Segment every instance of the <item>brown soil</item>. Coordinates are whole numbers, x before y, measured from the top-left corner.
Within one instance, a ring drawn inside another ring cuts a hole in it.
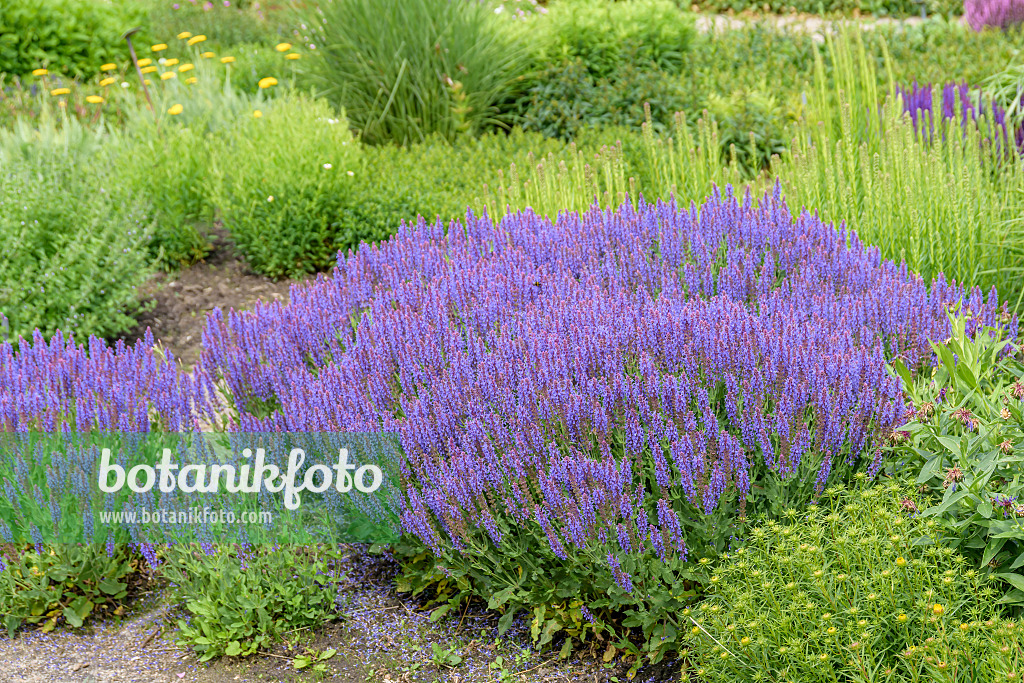
[[[144,287],[142,299],[148,310],[139,316],[137,328],[124,336],[126,342],[131,343],[144,337],[147,327],[151,330],[155,340],[165,348],[170,350],[185,368],[192,368],[200,358],[201,340],[207,313],[218,307],[225,311],[251,309],[257,300],[288,300],[290,286],[294,281],[275,281],[253,272],[229,242],[224,231],[214,227],[210,236],[213,248],[205,260],[171,274],[159,273]]]

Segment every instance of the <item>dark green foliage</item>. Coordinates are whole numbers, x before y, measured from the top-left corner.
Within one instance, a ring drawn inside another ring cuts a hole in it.
[[[678,79],[657,68],[639,66],[630,60],[608,75],[597,77],[590,71],[585,63],[577,59],[550,66],[540,74],[520,104],[522,112],[520,123],[525,130],[540,132],[549,137],[572,139],[585,129],[597,126],[626,126],[638,131],[644,120],[644,104],[650,104],[652,120],[659,132],[668,127],[675,111],[695,109],[699,104],[689,98],[689,94]]]
[[[708,102],[708,112],[716,124],[722,151],[721,158],[729,160],[735,155],[737,163],[748,177],[752,177],[769,167],[772,155],[781,155],[787,150],[786,133],[787,116],[777,98],[761,90],[745,91],[740,90],[727,97],[711,95]]]
[[[62,622],[76,628],[98,613],[114,609],[127,597],[129,580],[136,570],[137,562],[123,547],[114,548],[111,555],[103,545],[62,545],[38,551],[11,549],[0,562],[0,587],[0,615],[10,637],[21,625],[35,625],[46,633]]]
[[[120,36],[129,29],[146,24],[144,11],[132,0],[113,2],[109,0],[4,0],[0,5],[0,72],[23,77],[38,68],[47,68],[53,73],[78,78],[91,76],[99,72],[99,67],[106,62],[122,62],[128,58],[127,44]],[[136,39],[143,45],[148,39],[147,31]]]

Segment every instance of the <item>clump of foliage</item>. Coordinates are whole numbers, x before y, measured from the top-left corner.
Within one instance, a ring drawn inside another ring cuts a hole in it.
[[[710,568],[707,599],[683,614],[691,666],[683,680],[716,681],[817,681],[858,680],[966,682],[1019,679],[1024,665],[1024,625],[999,616],[995,582],[941,540],[937,522],[915,514],[921,503],[904,483],[884,480],[875,486],[828,487],[817,502],[802,511],[793,509],[750,530],[745,544],[722,557],[720,565]]]
[[[522,112],[519,121],[524,130],[540,132],[546,136],[571,140],[590,128],[609,126],[628,127],[637,132],[644,120],[644,106],[649,105],[651,119],[658,131],[665,130],[676,111],[696,109],[696,105],[680,80],[659,69],[644,66],[627,59],[614,71],[604,76],[596,76],[582,59],[577,58],[550,65],[540,73],[518,105]]]
[[[249,114],[217,138],[213,198],[227,231],[253,268],[269,277],[284,277],[325,270],[334,263],[337,252],[357,246],[362,241],[382,240],[388,232],[371,232],[358,220],[345,216],[344,209],[357,203],[354,176],[360,170],[359,151],[343,113],[336,112],[325,101],[296,96],[280,99],[258,118]]]
[[[536,35],[538,60],[543,66],[518,104],[521,126],[550,136],[571,139],[585,128],[608,125],[638,127],[644,120],[644,105],[649,104],[652,120],[659,129],[667,126],[676,110],[697,108],[699,102],[677,77],[686,62],[695,34],[693,19],[666,0],[632,0],[628,2],[610,3],[593,0],[570,0],[553,5],[547,15],[538,15],[526,21]]]
[[[77,78],[88,77],[98,73],[102,63],[125,61],[128,57],[127,45],[121,36],[128,29],[145,24],[145,13],[138,3],[128,0],[116,3],[109,0],[5,0],[0,5],[0,73],[23,77],[43,67],[54,73]],[[139,37],[140,43],[148,40],[144,34]]]
[[[786,135],[787,117],[784,107],[775,96],[763,89],[749,91],[739,90],[726,97],[713,94],[709,97],[707,110],[716,126],[723,159],[731,160],[735,156],[736,163],[751,178],[769,167],[773,156],[784,154],[787,150]]]
[[[512,122],[509,107],[522,87],[522,75],[530,68],[526,37],[515,22],[495,14],[486,3],[439,0],[329,0],[322,2],[304,19],[309,43],[316,45],[315,58],[308,61],[310,72],[326,95],[345,109],[353,126],[361,132],[361,139],[370,143],[393,142],[401,144],[423,140],[435,133],[451,141],[461,134],[476,134],[495,127],[506,127]]]
[[[62,621],[73,627],[80,627],[88,619],[118,610],[128,594],[129,582],[138,569],[138,558],[127,550],[127,546],[76,545],[58,545],[50,548],[14,549],[5,556],[0,555],[0,615],[10,638],[22,625],[32,625],[44,632],[50,631]]]
[[[557,63],[563,60],[580,60],[595,78],[607,77],[616,72],[624,61],[655,67],[671,74],[680,73],[696,32],[693,19],[669,0],[627,0],[623,2],[605,2],[601,0],[565,0],[553,4],[547,14],[534,16],[527,21],[538,44],[538,57],[542,63]]]
[[[344,579],[334,566],[337,555],[319,548],[293,547],[198,547],[175,545],[170,548],[161,572],[172,584],[174,597],[184,605],[189,616],[178,621],[180,643],[195,650],[202,662],[221,656],[247,656],[284,639],[286,635],[310,626],[318,626],[339,616],[337,584]]]
[[[10,338],[30,337],[37,328],[47,337],[59,329],[81,336],[112,336],[134,327],[138,300],[137,287],[144,282],[150,269],[148,247],[153,228],[147,217],[146,205],[126,195],[103,168],[103,131],[90,131],[71,118],[59,122],[41,120],[35,127],[24,122],[13,131],[0,133],[0,313],[7,318]]]
[[[1020,604],[1024,600],[1024,511],[1024,484],[1020,480],[1020,464],[1024,455],[1024,364],[1021,359],[1016,319],[1006,332],[981,325],[969,312],[954,318],[952,335],[948,340],[931,344],[937,361],[934,373],[914,380],[900,363],[894,363],[901,374],[914,407],[910,421],[891,435],[897,471],[911,477],[929,493],[919,514],[940,524],[945,543],[957,548],[978,566],[993,573],[1013,588],[1007,599]]]

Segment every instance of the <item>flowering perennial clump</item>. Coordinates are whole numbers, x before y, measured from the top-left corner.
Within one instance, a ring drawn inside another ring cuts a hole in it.
[[[290,304],[268,303],[251,312],[213,313],[204,334],[204,364],[225,381],[240,411],[234,426],[244,431],[390,430],[399,433],[408,462],[405,528],[437,552],[467,548],[485,531],[495,545],[522,528],[535,528],[558,559],[589,550],[610,567],[621,590],[631,592],[636,583],[621,557],[650,555],[665,561],[688,554],[686,528],[723,505],[744,505],[759,478],[803,479],[820,491],[834,470],[855,465],[860,452],[874,453],[906,412],[898,380],[885,370],[886,357],[901,356],[912,368],[931,361],[928,339],[949,336],[948,307],[968,306],[979,323],[996,319],[998,299],[939,280],[930,286],[860,243],[856,235],[805,214],[794,219],[777,193],[758,204],[718,193],[702,206],[685,209],[669,202],[561,215],[553,224],[527,210],[496,222],[470,214],[464,224],[403,226],[392,240],[339,257],[336,274],[293,289]]]
[[[44,431],[49,432],[102,431],[145,432],[157,429],[172,431],[192,431],[198,420],[211,418],[213,387],[201,372],[190,376],[180,372],[172,355],[162,361],[153,350],[153,340],[150,335],[131,348],[120,342],[113,348],[93,336],[85,348],[58,331],[48,343],[37,331],[32,341],[22,340],[16,352],[9,342],[0,343],[0,432]]]
[[[1020,0],[965,0],[964,7],[964,17],[967,22],[974,30],[979,31],[986,27],[1005,28],[1024,22],[1024,2]]]

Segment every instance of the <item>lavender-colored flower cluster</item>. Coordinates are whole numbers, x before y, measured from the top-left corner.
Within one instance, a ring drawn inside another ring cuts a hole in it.
[[[1014,130],[1009,130],[1004,109],[994,102],[985,102],[978,90],[973,91],[967,83],[948,83],[942,86],[941,99],[941,116],[943,121],[958,120],[963,124],[976,123],[979,117],[986,117],[995,132],[1002,149],[1013,149],[1024,152],[1024,125]],[[916,82],[907,88],[896,88],[902,99],[904,110],[910,115],[915,127],[921,125],[927,114],[930,135],[934,130],[935,119],[933,85],[919,86]]]
[[[978,323],[997,324],[997,299],[939,280],[931,286],[861,244],[856,235],[804,214],[794,219],[776,191],[758,204],[717,193],[702,206],[682,209],[671,203],[562,215],[553,223],[528,211],[494,221],[470,215],[464,224],[403,226],[393,239],[340,258],[335,275],[292,289],[291,304],[268,303],[252,311],[211,314],[204,336],[204,364],[224,380],[240,411],[234,428],[246,431],[396,431],[407,455],[404,527],[436,550],[461,549],[480,528],[497,543],[518,526],[538,529],[557,556],[599,547],[624,591],[634,585],[618,557],[651,553],[663,558],[686,555],[683,521],[713,511],[728,494],[744,498],[764,470],[826,482],[833,468],[871,453],[906,412],[898,381],[885,368],[886,357],[900,356],[912,367],[930,360],[928,340],[949,336],[948,308],[963,304]]]
[[[984,27],[1003,28],[1010,27],[1024,22],[1024,0],[964,0],[964,18],[974,31],[981,31]]]
[[[32,341],[21,340],[17,352],[9,342],[0,343],[0,431],[84,432],[93,431],[147,432],[153,429],[172,431],[192,431],[199,421],[212,416],[213,386],[202,373],[187,375],[179,371],[171,354],[163,361],[155,354],[151,335],[130,348],[121,342],[112,348],[98,338],[91,338],[85,348],[59,332],[47,343],[37,331]]]

